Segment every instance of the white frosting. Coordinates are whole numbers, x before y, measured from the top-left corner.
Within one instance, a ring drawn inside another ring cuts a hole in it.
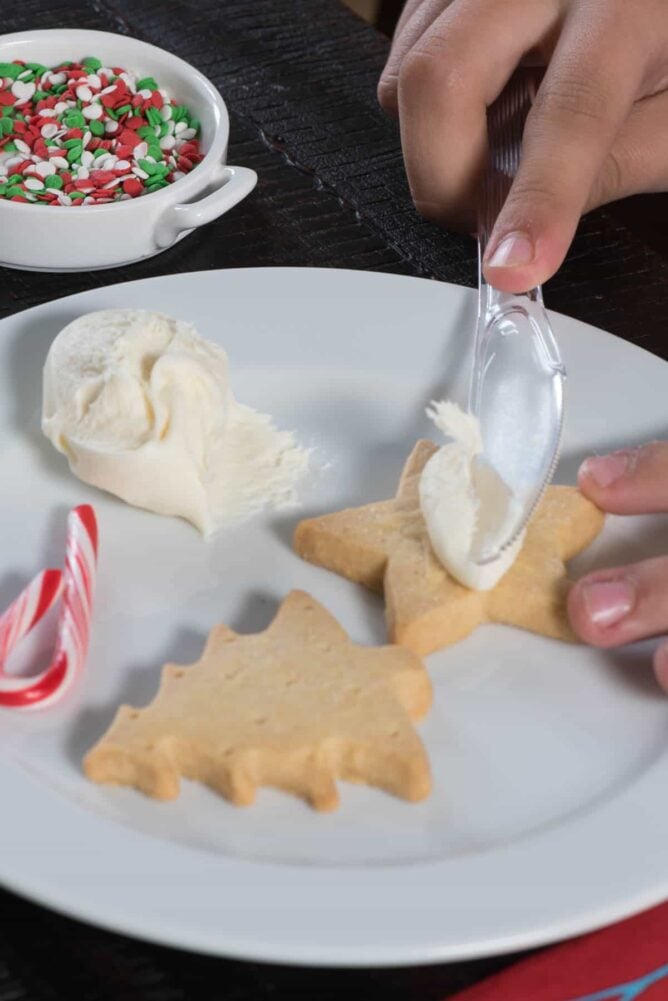
[[[242,517],[266,505],[275,506],[295,500],[295,483],[307,466],[308,453],[298,448],[291,433],[276,430],[270,418],[236,402],[230,390],[227,355],[221,348],[202,338],[192,326],[151,311],[116,309],[86,314],[65,327],[53,342],[44,367],[42,429],[54,446],[68,457],[71,470],[83,481],[111,492],[131,504],[163,514],[182,516],[207,535],[229,520]]]
[[[490,590],[512,565],[524,541],[524,534],[492,563],[480,565],[475,561],[497,540],[503,540],[507,533],[506,527],[515,512],[515,500],[511,491],[495,470],[484,461],[482,441],[478,419],[450,402],[433,403],[427,412],[439,429],[452,441],[439,449],[428,461],[422,473],[419,485],[420,505],[432,546],[439,561],[454,578],[467,587],[478,590]]]

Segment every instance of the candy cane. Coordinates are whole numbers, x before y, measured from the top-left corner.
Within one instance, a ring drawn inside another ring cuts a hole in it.
[[[69,514],[64,571],[46,570],[37,576],[0,619],[0,706],[23,708],[45,707],[62,697],[83,669],[88,649],[97,557],[98,537],[96,518],[92,507],[85,505],[76,508]],[[27,678],[9,677],[4,670],[7,658],[20,642],[47,613],[62,595],[62,601],[58,621],[56,646],[50,665],[39,675]]]

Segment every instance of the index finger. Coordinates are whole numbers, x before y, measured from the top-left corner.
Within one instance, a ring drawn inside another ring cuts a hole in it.
[[[555,272],[565,256],[599,170],[640,89],[651,45],[641,29],[635,30],[632,12],[616,0],[576,7],[566,23],[526,123],[520,167],[498,219],[485,256],[485,272],[490,283],[503,290],[519,293],[542,283]]]
[[[585,460],[580,469],[578,480],[580,488],[593,502],[603,510],[618,514],[643,514],[668,512],[668,441],[654,443],[634,449],[624,449],[602,456],[596,456]]]

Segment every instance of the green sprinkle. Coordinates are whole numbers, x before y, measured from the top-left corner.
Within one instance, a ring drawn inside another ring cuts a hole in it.
[[[33,101],[38,102],[46,99],[50,96],[48,92],[41,90],[36,90],[33,96]]]
[[[14,128],[13,121],[9,118],[0,118],[0,136],[4,135],[8,135],[12,133]]]
[[[0,63],[0,76],[14,80],[18,78],[19,74],[25,70],[24,66],[13,63]]]
[[[94,136],[99,137],[103,136],[105,133],[105,126],[101,121],[97,120],[91,120],[88,127]]]
[[[82,60],[82,65],[86,67],[89,71],[95,72],[101,68],[103,64],[99,58],[93,57],[87,57]]]
[[[63,145],[65,149],[71,150],[78,147],[82,147],[84,141],[80,138],[73,138],[75,139],[66,140]]]
[[[80,111],[73,109],[64,115],[63,122],[67,128],[83,128],[86,124],[86,119]]]
[[[201,126],[200,121],[196,118],[192,117],[190,120],[190,127],[196,131],[196,133],[199,133]]]
[[[118,112],[111,108],[107,108],[106,111],[107,115],[113,120],[117,120],[119,116]]]
[[[63,93],[67,88],[67,84],[62,84],[52,87],[51,92],[52,95],[59,95]]]
[[[109,151],[103,148],[97,148],[93,153],[94,158],[96,159],[101,156],[107,155]]]
[[[24,189],[20,185],[16,185],[12,186],[10,185],[7,190],[6,197],[11,198],[17,196],[24,196],[25,194]]]
[[[158,173],[158,165],[146,159],[141,159],[143,160],[139,160],[139,167],[146,173],[151,176]]]
[[[148,140],[154,138],[154,132],[152,127],[148,126],[141,126],[137,131],[137,135],[143,139]]]
[[[116,115],[121,116],[128,113],[132,111],[133,109],[131,104],[127,104],[117,109],[116,110]]]
[[[161,189],[168,186],[168,182],[164,180],[157,181],[153,181],[147,184],[145,188],[146,192],[151,193]]]
[[[10,140],[4,147],[4,151],[7,152],[16,152],[17,148],[14,142]]]
[[[35,78],[35,74],[31,70],[24,68],[22,73],[20,73],[18,79],[25,83],[29,83],[33,82]]]
[[[79,161],[83,150],[81,145],[77,146],[79,147],[74,147],[68,150],[66,158],[69,164],[71,165]]]
[[[62,189],[64,183],[61,177],[57,174],[52,174],[54,175],[47,176],[44,181],[45,187],[48,189]]]
[[[41,75],[48,71],[48,67],[47,67],[42,64],[33,62],[34,63],[27,63],[26,66],[36,74]]]
[[[149,76],[137,81],[136,86],[137,91],[145,89],[149,89],[154,91],[159,89],[158,85],[154,78]]]
[[[74,191],[70,193],[69,197],[74,200],[83,200],[86,196],[85,192]]]

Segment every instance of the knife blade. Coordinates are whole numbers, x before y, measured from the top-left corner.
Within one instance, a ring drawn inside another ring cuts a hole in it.
[[[483,255],[497,217],[505,201],[520,161],[524,124],[536,90],[537,77],[534,70],[520,69],[515,73],[498,99],[488,110],[488,156],[481,192],[478,241],[479,269],[478,307],[468,408],[479,420],[484,451],[481,464],[500,477],[512,495],[503,518],[491,519],[492,530],[479,533],[472,558],[480,565],[491,563],[519,539],[554,474],[559,455],[563,427],[566,372],[546,312],[540,286],[518,295],[499,291],[486,282],[482,267]]]

